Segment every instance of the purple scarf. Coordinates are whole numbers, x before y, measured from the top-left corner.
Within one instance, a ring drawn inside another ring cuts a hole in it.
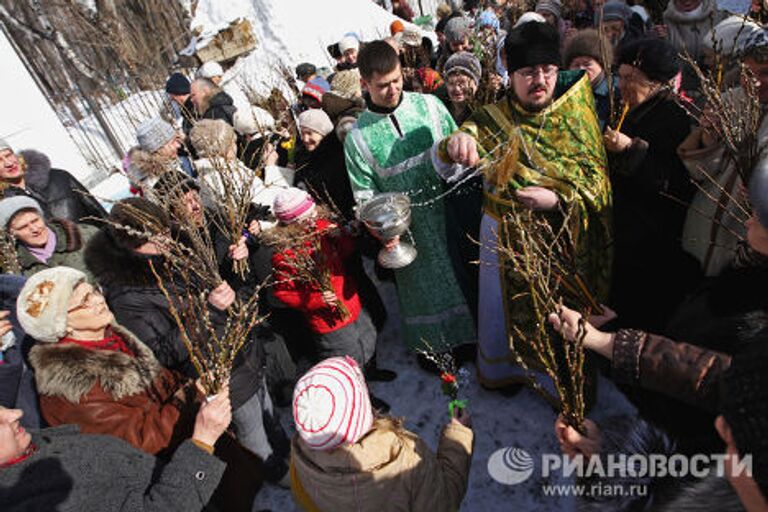
[[[27,247],[30,253],[37,259],[43,263],[47,263],[47,260],[51,257],[54,252],[56,245],[57,240],[56,235],[50,228],[46,228],[48,231],[48,239],[44,247]]]

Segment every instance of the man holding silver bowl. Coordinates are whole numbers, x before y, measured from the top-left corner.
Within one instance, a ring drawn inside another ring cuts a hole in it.
[[[456,126],[447,110],[435,97],[402,91],[403,78],[397,53],[384,41],[375,41],[367,44],[359,53],[358,64],[366,94],[367,109],[361,115],[345,141],[346,162],[352,188],[359,206],[358,215],[372,233],[385,244],[385,250],[379,254],[379,264],[394,269],[405,341],[411,350],[447,351],[476,342],[476,332],[472,314],[464,292],[468,279],[461,271],[462,264],[451,260],[448,230],[455,227],[446,222],[446,206],[442,198],[443,184],[432,166],[432,156],[438,142],[455,130]],[[410,240],[400,242],[400,236],[406,233]]]

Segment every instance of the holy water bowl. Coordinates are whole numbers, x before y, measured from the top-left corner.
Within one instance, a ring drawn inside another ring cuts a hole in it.
[[[361,206],[358,212],[358,217],[372,234],[384,244],[402,235],[408,230],[411,220],[411,204],[408,196],[401,193],[383,193],[375,196]],[[400,241],[393,250],[382,249],[378,255],[378,261],[384,268],[396,269],[404,267],[413,262],[417,255],[417,250],[410,244]]]

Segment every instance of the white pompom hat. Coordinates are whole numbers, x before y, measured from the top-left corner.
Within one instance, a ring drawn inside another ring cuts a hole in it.
[[[360,369],[354,360],[348,357],[334,357],[322,361],[309,370],[296,384],[293,396],[293,413],[296,430],[303,441],[310,449],[328,451],[343,445],[355,444],[373,427],[373,412],[366,383]]]

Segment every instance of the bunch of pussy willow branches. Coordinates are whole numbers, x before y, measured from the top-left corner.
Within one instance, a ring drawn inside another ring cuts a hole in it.
[[[585,354],[583,342],[587,331],[582,324],[574,342],[564,342],[560,336],[548,323],[549,314],[560,310],[562,303],[567,302],[580,312],[583,318],[602,311],[589,291],[578,271],[572,226],[574,211],[572,207],[562,207],[562,223],[554,225],[550,219],[527,208],[513,205],[511,211],[502,218],[497,245],[494,250],[498,253],[502,275],[511,275],[515,281],[524,283],[523,290],[510,298],[510,308],[525,308],[532,313],[532,321],[517,320],[514,314],[510,316],[510,345],[517,363],[529,373],[533,387],[550,402],[551,397],[536,380],[523,354],[530,355],[534,367],[544,372],[553,382],[561,412],[569,424],[583,432],[585,408],[584,390],[585,378],[584,368]]]
[[[341,235],[344,229],[331,209],[322,205],[316,205],[317,217],[331,221],[326,228],[319,228],[315,218],[302,220],[288,225],[279,224],[263,235],[262,240],[284,256],[287,265],[291,268],[284,271],[275,269],[274,277],[275,283],[286,282],[297,283],[324,294],[335,293],[331,279],[331,270],[327,252],[329,245],[323,243],[324,239]],[[350,317],[350,311],[337,296],[333,306],[335,314],[342,320]]]
[[[206,199],[204,203],[214,205],[218,214],[208,219],[235,244],[247,233],[248,216],[251,212],[255,197],[263,187],[258,180],[257,173],[246,166],[233,154],[227,155],[225,151],[220,151],[215,148],[219,141],[211,140],[208,155],[218,155],[207,158],[211,168],[205,170],[198,168],[202,193]],[[249,271],[247,259],[233,260],[233,271],[244,280]]]
[[[722,143],[728,158],[733,161],[743,183],[748,183],[752,171],[757,163],[760,153],[758,131],[764,115],[759,98],[754,74],[744,65],[740,63],[740,88],[722,89],[722,65],[716,65],[712,71],[705,73],[701,68],[690,56],[684,55],[683,59],[695,72],[700,82],[703,108],[691,101],[679,100],[680,104],[699,124],[711,136]]]
[[[234,360],[239,350],[248,342],[252,329],[266,319],[258,313],[258,289],[246,300],[236,298],[233,304],[225,311],[219,313],[209,302],[209,293],[223,284],[218,268],[215,251],[208,230],[198,222],[192,222],[179,211],[180,187],[165,190],[165,198],[172,214],[173,233],[167,219],[159,219],[141,209],[125,204],[120,206],[131,221],[129,225],[106,221],[113,228],[153,243],[159,248],[162,258],[149,262],[159,288],[168,302],[170,312],[180,332],[182,341],[208,395],[216,394],[228,381]]]
[[[6,229],[0,228],[0,269],[5,273],[20,275],[22,271],[18,258],[16,247],[16,241],[12,234]]]
[[[439,376],[441,383],[441,389],[444,395],[449,398],[449,402],[448,407],[450,416],[453,417],[457,408],[459,409],[467,407],[467,399],[459,399],[459,392],[461,387],[465,382],[466,370],[460,368],[450,350],[439,350],[435,348],[426,340],[422,339],[422,347],[416,350],[439,369]]]
[[[477,57],[481,65],[482,73],[480,77],[480,81],[477,85],[477,91],[474,95],[469,91],[464,91],[467,97],[473,98],[470,104],[470,108],[474,110],[488,104],[494,103],[498,94],[500,85],[500,81],[496,81],[497,40],[498,36],[494,30],[490,28],[484,28],[474,31],[469,39],[473,47],[475,56]]]

